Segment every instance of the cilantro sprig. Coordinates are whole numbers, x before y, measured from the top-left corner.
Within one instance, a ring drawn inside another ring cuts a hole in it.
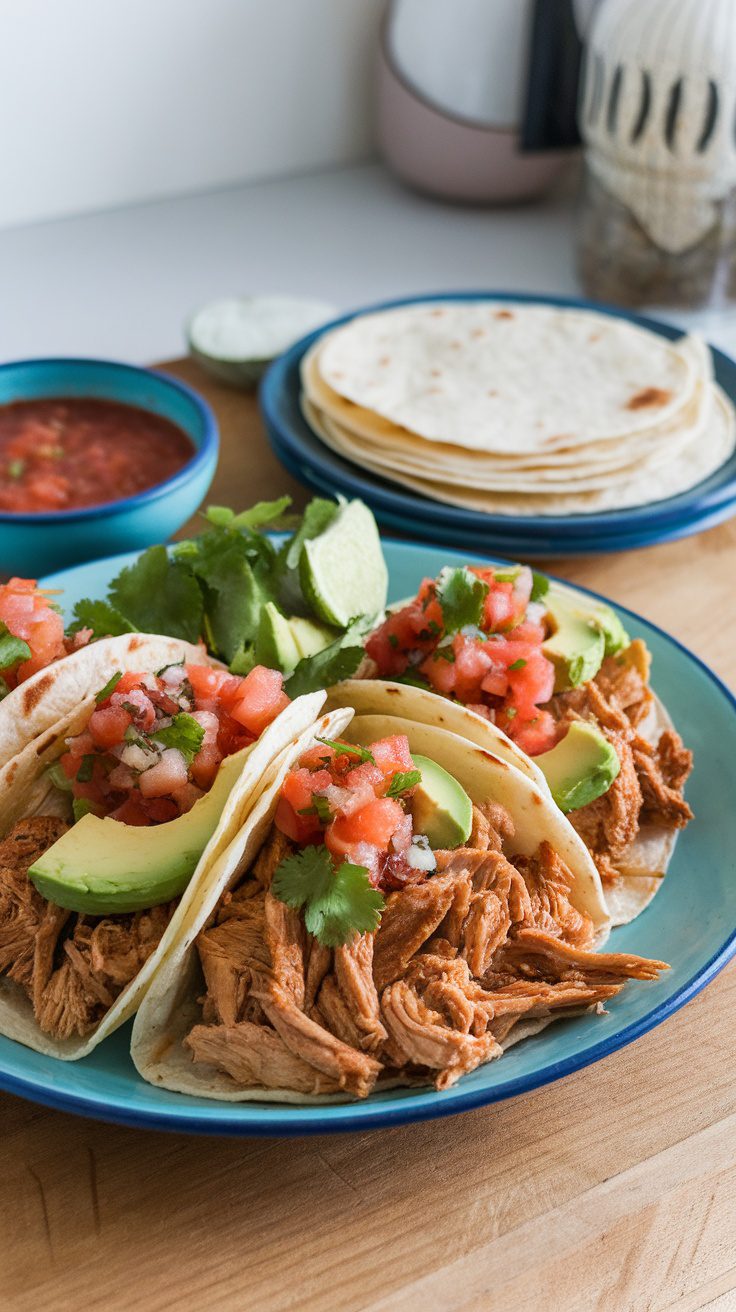
[[[365,763],[375,764],[375,760],[373,755],[370,750],[355,744],[351,744],[323,737],[317,737],[316,741],[332,749],[336,756],[345,755],[357,758],[358,762]]]
[[[396,798],[418,785],[422,779],[421,771],[414,769],[414,770],[403,772],[398,772],[392,776],[389,786],[386,792],[386,796],[390,798]]]
[[[108,699],[112,694],[123,676],[123,671],[116,671],[101,690],[95,695],[95,702],[99,705]]]
[[[5,623],[0,622],[0,670],[8,669],[21,661],[30,659],[31,651],[29,644],[24,640],[11,633]]]
[[[162,545],[149,548],[114,578],[104,599],[83,598],[75,605],[71,633],[90,628],[93,640],[138,631],[164,634],[196,643],[203,639],[210,653],[228,664],[234,674],[246,675],[258,661],[256,642],[262,609],[270,602],[285,616],[315,616],[300,587],[300,562],[305,544],[328,528],[339,509],[337,503],[324,498],[313,498],[300,517],[287,515],[292,500],[288,496],[261,502],[239,513],[222,506],[210,506],[204,513],[204,530],[195,537],[176,543],[168,552]],[[301,659],[292,671],[282,666],[282,673],[289,675],[286,690],[292,698],[353,676],[364,656],[360,620],[336,636],[323,650]],[[273,529],[294,529],[281,546],[274,544],[266,532]]]
[[[350,942],[354,935],[375,931],[385,904],[382,894],[372,886],[366,868],[345,862],[335,869],[331,855],[324,846],[309,846],[283,860],[274,874],[270,889],[273,895],[294,909],[303,909],[306,929],[325,947],[338,947]]]
[[[489,584],[473,574],[466,567],[456,568],[446,567],[439,574],[436,585],[436,596],[442,610],[444,629],[447,634],[458,632],[467,625],[479,626],[483,611],[484,602],[489,590]]]
[[[180,751],[188,767],[200,749],[204,736],[204,728],[192,716],[184,711],[174,716],[171,725],[160,729],[151,735],[153,741],[167,748],[174,748]]]

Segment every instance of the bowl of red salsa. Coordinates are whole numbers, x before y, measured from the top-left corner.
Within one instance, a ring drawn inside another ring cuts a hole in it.
[[[205,498],[215,471],[219,446],[217,426],[212,410],[195,391],[164,373],[121,363],[86,359],[41,359],[0,364],[0,573],[37,575],[83,560],[141,548],[167,539],[189,518]]]

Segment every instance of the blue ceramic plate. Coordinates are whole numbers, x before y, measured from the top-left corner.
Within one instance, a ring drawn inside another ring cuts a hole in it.
[[[264,379],[260,399],[265,425],[275,453],[296,477],[317,491],[338,491],[364,499],[382,523],[401,530],[411,528],[412,535],[449,544],[532,556],[585,554],[651,545],[700,531],[736,514],[736,454],[709,478],[684,494],[652,505],[593,515],[518,517],[491,515],[450,506],[411,493],[348,462],[326,447],[308,425],[300,410],[300,365],[303,355],[321,334],[355,316],[351,313],[303,339],[275,362]],[[681,336],[681,330],[670,325],[605,305],[579,299],[486,291],[449,293],[401,299],[363,308],[358,314],[425,301],[493,299],[589,309],[625,319],[672,341]],[[712,347],[717,380],[736,404],[736,362]]]
[[[552,1081],[604,1057],[661,1023],[705,986],[736,952],[736,815],[732,795],[733,761],[736,757],[736,700],[701,662],[666,634],[628,611],[619,610],[629,632],[645,639],[653,654],[654,683],[696,758],[687,796],[697,816],[679,840],[665,883],[653,904],[633,924],[613,931],[610,949],[651,955],[673,964],[656,983],[631,983],[609,1005],[609,1015],[566,1020],[510,1050],[503,1058],[477,1070],[447,1092],[391,1090],[362,1103],[298,1108],[252,1103],[239,1106],[186,1097],[149,1086],[139,1078],[128,1056],[130,1026],[125,1026],[82,1062],[65,1063],[44,1057],[6,1039],[0,1039],[0,1087],[45,1104],[102,1119],[173,1130],[238,1135],[284,1135],[361,1129],[439,1117],[512,1096]],[[437,548],[388,541],[384,546],[390,572],[392,600],[414,592],[425,575],[436,575],[443,565],[472,563],[471,557]],[[45,583],[61,590],[67,611],[82,595],[102,596],[109,580],[130,558],[123,555],[53,575]]]

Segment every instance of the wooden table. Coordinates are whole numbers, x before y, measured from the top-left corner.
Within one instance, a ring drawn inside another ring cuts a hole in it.
[[[729,968],[683,1011],[631,1046],[586,1070],[524,1097],[449,1119],[390,1130],[288,1141],[197,1139],[96,1124],[0,1094],[2,1165],[0,1192],[0,1307],[18,1312],[69,1309],[279,1312],[358,1312],[592,1312],[685,1312],[706,1307],[721,1312],[736,1308],[736,968]],[[727,680],[736,681],[736,646],[733,638],[736,522],[694,539],[625,556],[560,562],[555,569],[639,610],[689,644]],[[207,383],[194,364],[179,362],[171,370],[208,393],[221,419],[224,452],[210,500],[237,506],[288,490],[300,506],[306,495],[278,466],[264,442],[254,399]]]

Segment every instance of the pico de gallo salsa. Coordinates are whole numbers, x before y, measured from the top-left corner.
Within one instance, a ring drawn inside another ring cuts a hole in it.
[[[115,672],[97,696],[96,705],[84,730],[65,741],[66,750],[49,770],[55,785],[72,793],[75,819],[88,812],[136,825],[149,825],[169,821],[188,811],[212,785],[221,760],[254,742],[290,701],[283,689],[283,675],[256,665],[244,678],[206,666],[180,663],[167,666],[157,673]]]
[[[71,510],[125,499],[167,480],[194,456],[194,445],[183,430],[167,419],[137,407],[101,399],[72,397],[28,400],[0,406],[0,512],[21,513]]]
[[[284,781],[275,816],[276,827],[300,848],[324,845],[336,869],[344,861],[365,870],[373,887],[387,892],[422,881],[437,865],[426,836],[414,834],[411,806],[412,792],[421,779],[410,752],[406,735],[395,735],[375,741],[364,749],[341,741],[320,740],[301,757]]]
[[[65,640],[63,618],[48,595],[38,588],[35,580],[14,577],[0,587],[0,697],[52,662],[66,655],[70,647]],[[71,645],[79,645],[87,639],[82,633]]]
[[[531,757],[553,748],[560,735],[560,727],[545,706],[554,693],[555,667],[543,652],[545,607],[533,599],[535,576],[527,566],[508,571],[486,567],[471,567],[445,571],[435,580],[425,578],[414,600],[389,615],[367,640],[366,651],[378,667],[378,677],[414,682],[462,703],[496,724]]]

